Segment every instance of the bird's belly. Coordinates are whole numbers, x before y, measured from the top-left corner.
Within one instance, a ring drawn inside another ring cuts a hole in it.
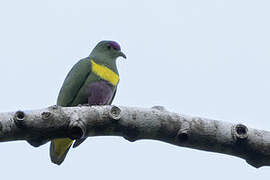
[[[98,82],[93,82],[88,84],[84,90],[85,96],[88,100],[88,104],[91,105],[105,105],[109,103],[113,95],[114,88],[113,90],[113,88],[108,82],[104,81],[96,81]]]

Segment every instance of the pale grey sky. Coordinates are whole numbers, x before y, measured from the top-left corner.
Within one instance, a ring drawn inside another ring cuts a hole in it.
[[[22,1],[16,0],[2,1],[0,3],[0,80],[2,85],[0,97],[0,108],[1,112],[40,108],[55,104],[59,89],[68,71],[81,58],[86,57],[99,40],[109,39],[118,41],[127,55],[127,60],[119,59],[118,64],[121,80],[114,103],[118,105],[150,107],[154,105],[163,105],[169,110],[185,114],[205,117],[237,123],[241,122],[253,127],[270,130],[269,110],[270,106],[270,37],[269,32],[270,2],[266,0],[253,1],[249,0],[193,0],[189,1],[169,0],[165,1],[119,0],[110,1],[100,0],[96,1],[78,0],[47,0],[42,1],[26,0]],[[270,175],[269,167],[255,169],[241,159],[225,155],[183,148],[156,141],[143,140],[131,143],[119,137],[91,137],[78,148],[70,151],[64,163],[59,167],[51,163],[48,154],[49,143],[37,149],[24,142],[0,143],[0,159],[1,179],[75,179],[128,179],[132,180],[145,179],[230,179],[269,179]]]

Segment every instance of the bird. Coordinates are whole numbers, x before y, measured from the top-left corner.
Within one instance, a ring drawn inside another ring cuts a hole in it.
[[[65,79],[58,95],[57,101],[57,105],[64,107],[69,107],[81,105],[110,105],[114,99],[119,81],[119,75],[118,70],[116,64],[116,60],[118,57],[122,57],[126,59],[126,55],[122,52],[120,46],[116,41],[108,40],[103,40],[98,43],[94,48],[88,57],[82,59],[77,62],[72,68],[69,72]],[[61,138],[57,139],[52,139],[50,146],[50,157],[52,162],[59,165],[63,162],[72,144],[74,148],[82,143],[85,139],[85,138],[77,140],[73,145],[73,139],[65,138]]]

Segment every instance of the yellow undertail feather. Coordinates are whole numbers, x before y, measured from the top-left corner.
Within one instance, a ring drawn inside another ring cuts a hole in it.
[[[103,79],[108,81],[109,82],[113,85],[116,86],[119,80],[119,76],[114,72],[110,69],[109,68],[102,65],[100,65],[96,63],[92,60],[90,60],[92,65],[92,71],[96,74]]]
[[[68,151],[71,146],[73,142],[74,141],[68,138],[62,138],[60,139],[55,139],[51,142],[50,149],[50,153],[51,161],[56,164],[60,165],[64,160]]]

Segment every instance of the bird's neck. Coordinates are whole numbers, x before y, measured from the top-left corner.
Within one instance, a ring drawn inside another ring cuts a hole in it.
[[[106,66],[108,68],[115,72],[117,75],[118,73],[118,72],[116,64],[116,58],[111,58],[100,56],[96,56],[90,55],[89,58],[94,60],[95,62],[95,63]]]

